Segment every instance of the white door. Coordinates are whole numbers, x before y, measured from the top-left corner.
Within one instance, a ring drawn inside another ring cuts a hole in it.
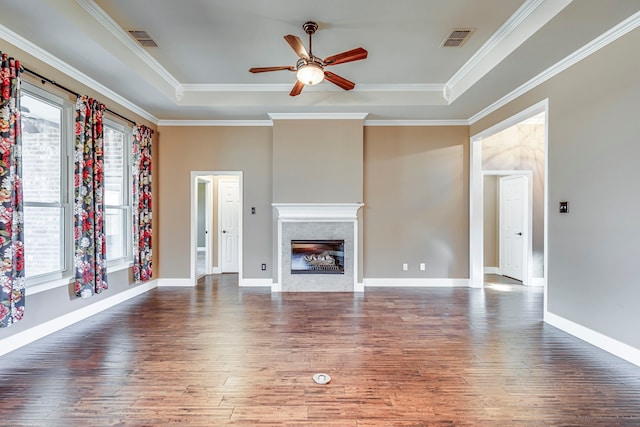
[[[238,222],[239,212],[239,180],[234,177],[232,178],[221,178],[218,185],[219,201],[219,242],[220,268],[222,273],[235,273],[239,271],[238,264],[238,244],[239,226]]]
[[[503,275],[522,281],[525,277],[525,257],[527,253],[525,249],[526,238],[525,234],[528,222],[528,181],[526,176],[520,175],[500,177],[500,267]]]

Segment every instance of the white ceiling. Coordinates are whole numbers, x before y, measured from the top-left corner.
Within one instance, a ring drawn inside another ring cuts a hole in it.
[[[465,121],[586,45],[640,10],[640,0],[399,0],[394,2],[369,0],[240,0],[0,0],[0,37],[85,83],[157,123],[179,120],[269,120],[269,113],[368,113],[368,121]],[[370,52],[366,60],[336,65],[330,70],[356,83],[355,90],[346,92],[327,82],[305,89],[299,97],[288,96],[296,76],[288,71],[254,74],[247,72],[250,67],[294,65],[297,57],[282,36],[294,33],[308,44],[301,24],[312,19],[320,24],[312,42],[315,55],[323,57],[362,46]],[[475,28],[475,32],[462,48],[441,48],[444,38],[455,28]],[[155,48],[142,48],[125,30],[144,29],[159,46]]]

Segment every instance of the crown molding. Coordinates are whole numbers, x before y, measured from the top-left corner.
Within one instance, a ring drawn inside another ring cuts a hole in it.
[[[472,72],[478,64],[492,52],[499,47],[500,43],[507,39],[510,34],[538,7],[546,0],[528,0],[497,30],[451,78],[446,85],[450,88],[456,86],[464,77]]]
[[[182,126],[199,127],[204,127],[208,126],[213,127],[254,127],[258,126],[269,127],[273,126],[273,122],[270,120],[159,120],[157,124],[159,126],[178,127]]]
[[[272,120],[160,120],[122,96],[4,26],[0,23],[0,37],[24,52],[47,64],[82,84],[100,93],[135,114],[155,124],[165,126],[273,126],[272,119],[351,119],[364,120],[364,126],[461,126],[473,124],[602,48],[640,26],[640,12],[638,12],[597,38],[466,120],[365,120],[367,113],[291,113],[287,114],[273,113],[269,115]],[[450,95],[460,81],[485,57],[519,27],[525,19],[544,4],[548,5],[550,0],[527,0],[509,20],[446,84],[391,84],[387,85],[373,84],[358,84],[354,91],[365,92],[405,91],[416,92],[436,92],[441,91],[443,95]],[[289,91],[290,84],[264,85],[213,85],[181,84],[161,66],[122,29],[92,0],[74,0],[78,4],[115,36],[134,53],[149,57],[152,63],[144,62],[176,89],[176,95],[185,91],[228,91]],[[341,90],[331,84],[306,88],[312,91],[323,91]],[[560,4],[572,0],[558,0]]]
[[[396,126],[400,127],[401,126],[427,127],[432,126],[467,126],[470,124],[468,120],[365,120],[364,125],[373,127],[382,126],[386,126],[391,127]]]
[[[194,92],[198,93],[207,92],[274,92],[285,91],[289,92],[291,89],[291,84],[181,84],[180,87],[183,93],[188,92]],[[445,86],[444,84],[357,84],[352,91],[357,92],[430,92],[443,93]],[[312,86],[305,86],[305,92],[309,91],[316,92],[343,91],[335,85],[314,85]]]
[[[506,95],[471,117],[468,121],[472,124],[478,121],[543,83],[596,52],[624,35],[640,26],[640,12],[637,12],[611,29],[555,64]]]
[[[80,6],[100,24],[112,34],[128,49],[134,54],[158,75],[162,79],[177,91],[181,85],[179,81],[171,74],[145,50],[129,36],[129,34],[123,29],[99,6],[92,0],[74,0]]]
[[[273,120],[159,120],[157,126],[180,127],[205,127],[209,126],[214,127],[237,127],[258,126],[269,127],[273,126]],[[468,120],[364,120],[364,127],[379,127],[383,126],[390,127],[418,127],[441,126],[467,126],[470,124]],[[279,119],[352,119],[353,117],[345,117],[351,113],[344,114],[338,113],[331,115],[324,113],[319,114],[311,113],[294,113],[282,114],[274,113],[271,115],[280,116]],[[362,114],[356,114],[355,119],[362,119]]]
[[[430,92],[443,93],[445,86],[444,84],[416,83],[414,84],[408,83],[410,84],[357,84],[354,90],[364,92]]]
[[[472,84],[462,87],[466,81],[472,80],[475,84],[485,73],[486,63],[483,67],[483,62],[491,61],[496,62],[488,68],[493,68],[516,47],[529,38],[530,34],[521,34],[530,31],[531,24],[526,29],[524,25],[535,19],[532,15],[545,7],[549,8],[539,13],[543,17],[538,17],[534,24],[538,27],[547,22],[574,0],[527,0],[481,47],[447,82],[444,86],[444,96],[450,104],[465,92]],[[492,60],[491,55],[499,57]]]
[[[158,119],[157,118],[122,96],[71,66],[65,62],[17,34],[11,30],[0,24],[0,37],[24,52],[49,65],[80,83],[93,89],[134,113],[151,122],[157,125]]]
[[[364,120],[369,113],[269,113],[269,117],[273,120],[324,120],[322,119],[331,120]]]
[[[181,84],[180,87],[184,93],[191,92],[199,93],[214,92],[276,92],[285,91],[289,92],[291,90],[292,84]]]

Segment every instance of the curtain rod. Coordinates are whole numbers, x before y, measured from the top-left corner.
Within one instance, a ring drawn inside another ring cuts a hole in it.
[[[22,67],[23,71],[24,71],[40,79],[43,84],[48,83],[61,89],[77,97],[80,97],[80,94],[36,72],[25,67]],[[132,124],[132,125],[136,125],[136,122],[131,120],[124,116],[110,109],[105,107],[105,110],[109,113],[118,117]]]

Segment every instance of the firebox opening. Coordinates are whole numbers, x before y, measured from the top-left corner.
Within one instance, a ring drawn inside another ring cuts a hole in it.
[[[291,274],[344,274],[344,240],[291,240]]]

